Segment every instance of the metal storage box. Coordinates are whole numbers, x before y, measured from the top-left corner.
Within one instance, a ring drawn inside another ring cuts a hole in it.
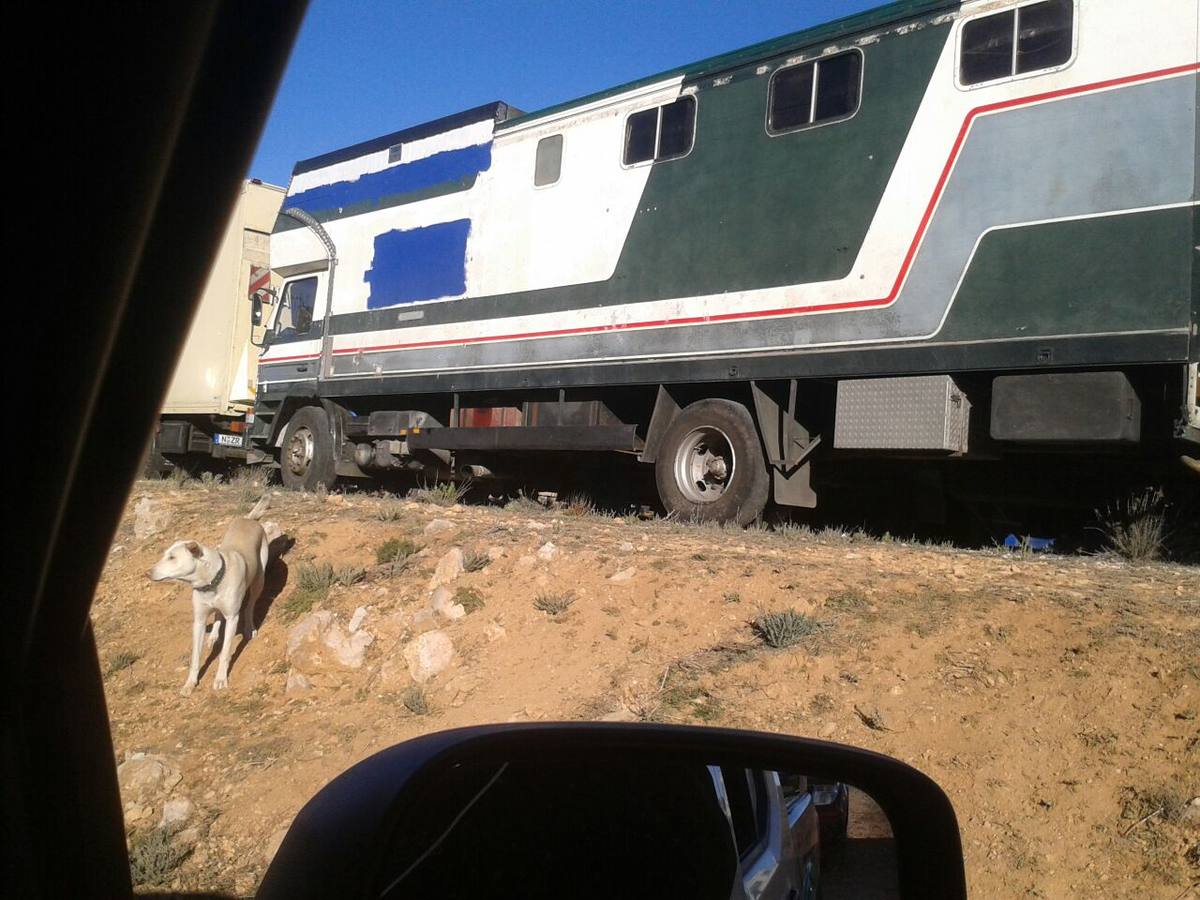
[[[840,381],[838,385],[834,447],[848,449],[882,449],[963,452],[967,450],[970,405],[965,395],[949,375],[929,375]]]

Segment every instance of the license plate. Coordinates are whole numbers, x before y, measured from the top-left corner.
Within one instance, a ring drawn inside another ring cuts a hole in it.
[[[238,447],[243,447],[243,438],[241,435],[229,434],[216,434],[213,438],[213,443],[221,446]]]

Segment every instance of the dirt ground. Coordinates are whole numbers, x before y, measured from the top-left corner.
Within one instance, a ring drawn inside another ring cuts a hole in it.
[[[1200,877],[1200,731],[1200,570],[1162,564],[1135,566],[1104,557],[1061,557],[925,546],[794,528],[742,531],[613,517],[580,506],[547,510],[527,501],[504,507],[435,504],[363,494],[274,494],[268,514],[293,544],[272,567],[257,636],[237,652],[227,692],[211,691],[214,667],[207,665],[194,695],[180,696],[189,656],[190,593],[182,586],[149,582],[145,572],[171,540],[187,537],[214,544],[227,523],[257,499],[253,485],[137,483],[92,607],[118,763],[141,753],[160,758],[172,775],[125,799],[131,843],[143,855],[168,799],[184,805],[183,819],[163,833],[167,861],[142,878],[147,886],[252,893],[292,817],[312,794],[347,766],[386,746],[428,731],[487,722],[608,718],[722,725],[825,738],[881,751],[913,764],[942,784],[958,812],[971,894],[978,897],[1183,898]],[[333,612],[342,638],[354,637],[349,622],[373,639],[354,668],[330,652],[288,651],[289,631],[315,611]],[[457,546],[475,567],[447,585],[468,614],[452,620],[430,612],[428,583],[440,559]],[[423,685],[414,684],[403,653],[418,636],[436,629],[454,644],[451,665]],[[793,609],[820,623],[799,644],[782,649],[767,648],[750,625],[760,614]],[[306,592],[298,586],[300,572],[328,561],[347,584]],[[403,562],[378,565],[377,550],[390,539],[410,540],[418,550]],[[135,506],[160,518],[158,532],[137,538]],[[559,613],[543,611],[564,597],[571,603]]]

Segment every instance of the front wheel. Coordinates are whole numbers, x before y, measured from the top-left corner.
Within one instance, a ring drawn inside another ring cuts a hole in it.
[[[655,463],[658,493],[667,511],[685,520],[731,522],[748,525],[761,515],[769,496],[770,479],[753,419],[744,405],[726,399],[704,399],[691,404],[680,412],[666,433]]]
[[[306,406],[296,411],[290,419],[286,427],[280,452],[281,479],[284,485],[292,490],[313,491],[321,485],[331,489],[336,479],[336,465],[333,436],[327,412],[322,406]]]

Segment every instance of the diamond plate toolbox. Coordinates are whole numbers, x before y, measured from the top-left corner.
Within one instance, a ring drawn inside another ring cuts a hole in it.
[[[966,452],[970,406],[966,397],[949,375],[929,375],[840,381],[838,385],[834,447],[848,449],[937,450],[951,452]]]

